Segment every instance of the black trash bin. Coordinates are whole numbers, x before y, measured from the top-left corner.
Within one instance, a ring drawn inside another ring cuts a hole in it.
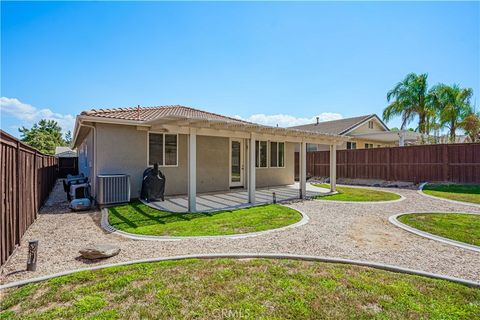
[[[141,193],[141,199],[147,201],[147,202],[160,200],[164,201],[164,197],[165,183],[166,180],[164,175],[158,168],[158,164],[154,164],[153,168],[148,168],[144,171],[143,175],[143,179]]]

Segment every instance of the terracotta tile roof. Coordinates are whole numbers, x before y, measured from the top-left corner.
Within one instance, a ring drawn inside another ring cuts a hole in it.
[[[250,123],[239,119],[238,119],[217,114],[189,107],[177,105],[167,106],[143,107],[114,108],[112,109],[94,109],[81,112],[81,115],[114,119],[129,120],[134,120],[142,122],[156,119],[169,117],[176,118],[195,119],[214,120],[247,124]]]
[[[367,115],[361,116],[342,119],[330,121],[327,121],[316,123],[291,127],[289,128],[302,130],[313,131],[320,133],[332,134],[341,135],[347,132],[352,128],[357,125],[375,116],[374,114]]]

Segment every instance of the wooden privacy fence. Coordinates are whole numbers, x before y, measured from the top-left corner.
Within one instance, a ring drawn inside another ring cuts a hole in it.
[[[377,179],[391,181],[409,181],[417,183],[425,181],[436,182],[480,183],[480,143],[470,144],[446,144],[383,148],[348,150],[337,150],[337,178],[360,179]],[[307,177],[329,177],[329,151],[316,151],[307,153],[306,162]],[[295,177],[298,177],[299,169],[299,159],[298,151],[295,155]]]
[[[0,265],[3,265],[21,240],[28,227],[32,224],[37,217],[38,210],[44,202],[55,183],[57,174],[56,170],[57,160],[54,156],[45,155],[30,147],[24,144],[12,136],[0,130],[1,162],[0,174],[1,178],[0,188],[1,198],[0,231]]]

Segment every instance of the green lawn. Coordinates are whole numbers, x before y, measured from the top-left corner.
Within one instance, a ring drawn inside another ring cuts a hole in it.
[[[480,185],[470,185],[448,184],[428,184],[423,187],[423,192],[430,195],[458,201],[470,202],[480,204]]]
[[[300,221],[302,217],[298,211],[278,204],[265,205],[227,211],[222,211],[210,213],[201,212],[193,213],[176,213],[157,210],[146,205],[140,202],[134,202],[129,204],[117,206],[109,208],[109,223],[114,227],[123,231],[136,234],[166,236],[208,236],[237,234],[262,231],[286,226]]]
[[[242,260],[226,259],[207,260],[189,259],[189,260],[146,263],[77,273],[6,291],[0,303],[0,318],[21,319],[217,319],[225,318],[238,319],[456,319],[476,319],[480,313],[480,290],[451,282],[362,267],[337,264],[287,260],[247,259]]]
[[[357,188],[351,187],[337,186],[337,194],[331,195],[320,195],[315,198],[317,199],[326,200],[349,201],[355,201],[359,202],[364,201],[383,201],[396,200],[402,198],[397,194],[389,192],[381,191],[365,188]],[[328,189],[331,187],[327,184],[312,184],[315,186]]]
[[[475,245],[480,246],[480,215],[449,213],[415,213],[413,214],[408,214],[398,217],[399,221],[420,230],[436,235],[455,240]]]

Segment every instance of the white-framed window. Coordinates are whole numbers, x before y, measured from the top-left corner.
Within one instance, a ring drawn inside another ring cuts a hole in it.
[[[256,165],[257,168],[267,168],[268,164],[268,142],[266,141],[255,141],[255,145]]]
[[[374,145],[373,144],[365,143],[365,149],[374,148]]]
[[[347,149],[355,149],[357,148],[356,143],[357,142],[347,142]]]
[[[375,128],[374,127],[374,121],[372,120],[371,119],[368,123],[368,127],[371,129]]]
[[[149,132],[148,137],[148,165],[152,165],[155,163],[165,167],[178,165],[178,134],[159,133],[155,133]]]
[[[284,159],[285,157],[285,143],[283,142],[279,142],[271,141],[270,144],[270,167],[277,168],[283,168],[285,165]]]

